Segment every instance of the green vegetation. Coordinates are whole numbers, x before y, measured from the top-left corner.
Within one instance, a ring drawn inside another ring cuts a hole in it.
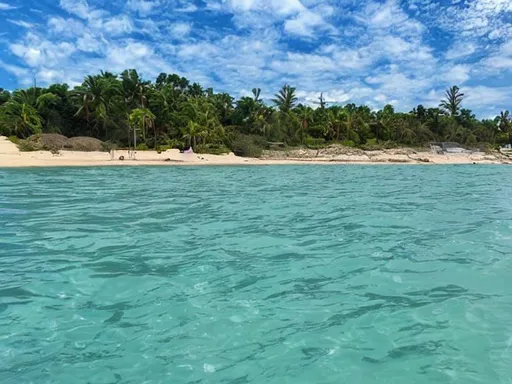
[[[231,150],[237,155],[256,157],[261,156],[262,150],[276,145],[281,147],[303,145],[312,149],[318,149],[336,142],[352,147],[375,149],[404,145],[411,146],[422,146],[431,141],[455,141],[468,146],[492,147],[512,142],[512,124],[509,112],[504,110],[493,120],[478,120],[470,110],[463,108],[464,95],[456,85],[448,89],[438,108],[425,108],[421,104],[408,113],[396,112],[390,104],[375,112],[366,106],[346,105],[329,105],[321,94],[317,109],[297,103],[296,88],[285,84],[276,94],[270,106],[261,100],[261,89],[254,88],[251,95],[236,100],[227,93],[216,93],[175,74],[160,74],[155,82],[143,80],[135,70],[127,70],[118,75],[108,72],[86,77],[81,85],[71,89],[65,84],[54,84],[46,88],[32,88],[10,92],[0,89],[0,134],[11,137],[12,142],[35,135],[57,133],[72,138],[87,136],[107,143],[101,146],[97,143],[83,143],[72,148],[89,148],[91,144],[105,150],[114,147],[135,147],[140,150],[149,149],[163,150],[171,148],[185,149],[191,146],[198,153],[225,153]],[[27,150],[36,150],[47,146],[38,142],[28,142],[21,140],[18,144]]]

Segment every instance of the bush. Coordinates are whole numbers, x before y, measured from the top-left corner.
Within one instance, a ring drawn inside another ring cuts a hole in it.
[[[224,145],[222,144],[205,144],[207,145],[201,144],[203,145],[198,145],[194,150],[196,153],[201,154],[206,154],[221,155],[230,153],[230,149]]]
[[[144,151],[149,150],[149,148],[146,143],[142,143],[137,145],[136,150],[140,151]]]
[[[364,150],[371,151],[399,148],[403,147],[392,141],[378,142],[377,144],[376,139],[369,139],[366,144],[361,145],[360,148]]]
[[[168,139],[166,140],[165,141],[165,145],[161,145],[159,146],[159,150],[163,151],[173,149],[177,149],[181,150],[185,149],[182,141],[175,139]]]
[[[18,144],[19,151],[26,152],[45,150],[39,142],[32,140],[27,139],[23,140],[20,140]]]
[[[231,149],[235,155],[243,157],[249,157],[258,158],[262,156],[263,148],[261,145],[262,141],[257,139],[257,137],[245,135],[237,135],[231,142]]]
[[[354,141],[350,140],[345,140],[340,143],[344,146],[349,147],[356,147],[356,145]]]
[[[325,139],[321,138],[314,138],[309,136],[304,139],[304,144],[307,148],[312,149],[321,149],[326,147],[327,145]]]
[[[116,144],[111,142],[112,141],[108,141],[106,142],[102,142],[101,145],[101,151],[106,152],[111,152],[109,151],[114,150],[118,147],[117,146]]]
[[[8,140],[17,145],[20,143],[20,139],[16,136],[10,136],[9,135]]]

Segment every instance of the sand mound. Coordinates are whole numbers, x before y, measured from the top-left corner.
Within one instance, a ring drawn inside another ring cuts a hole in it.
[[[73,151],[81,151],[88,152],[99,151],[103,151],[104,147],[102,141],[95,138],[89,137],[74,137],[69,139],[71,146]]]
[[[103,146],[100,140],[90,137],[78,137],[68,138],[59,134],[41,134],[39,135],[34,135],[25,140],[21,143],[20,148],[25,151],[38,151],[42,150],[53,151],[59,151],[64,150],[73,151],[90,152],[103,151]]]

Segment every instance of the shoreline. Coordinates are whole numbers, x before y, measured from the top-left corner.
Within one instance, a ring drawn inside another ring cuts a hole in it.
[[[267,152],[263,159],[238,157],[231,153],[226,155],[192,154],[181,153],[177,150],[170,150],[159,153],[155,151],[136,151],[136,160],[130,160],[128,150],[116,150],[113,156],[107,152],[79,152],[62,150],[55,154],[48,151],[22,152],[16,146],[4,137],[0,137],[0,168],[72,167],[125,166],[131,167],[144,166],[257,166],[286,165],[413,165],[512,164],[512,160],[500,153],[486,154],[482,152],[453,154],[438,154],[427,151],[420,151],[407,148],[373,151],[364,151],[357,149],[341,147],[335,147],[319,151],[315,151],[304,149],[292,149],[288,151],[272,152]],[[127,160],[120,161],[119,156],[123,156]]]

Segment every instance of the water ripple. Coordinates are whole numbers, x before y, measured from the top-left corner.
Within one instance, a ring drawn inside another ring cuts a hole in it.
[[[512,262],[511,257],[512,239],[511,168],[496,166],[296,166],[288,167],[85,168],[0,170],[0,382],[5,383],[277,383],[512,383]]]

